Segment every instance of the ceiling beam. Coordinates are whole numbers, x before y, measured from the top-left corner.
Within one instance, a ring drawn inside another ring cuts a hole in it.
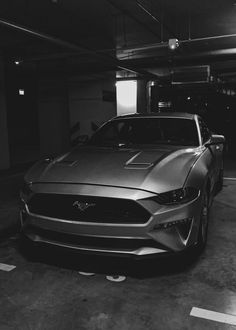
[[[25,33],[32,36],[49,42],[63,47],[64,48],[70,49],[78,53],[78,55],[81,53],[90,55],[94,58],[101,62],[107,62],[107,63],[117,67],[118,69],[127,71],[132,73],[132,74],[144,76],[151,76],[153,75],[143,70],[138,70],[138,71],[134,68],[130,66],[126,66],[118,60],[112,56],[100,54],[95,51],[78,45],[73,43],[68,42],[59,38],[54,37],[50,35],[36,31],[32,29],[7,20],[0,19],[0,25]]]

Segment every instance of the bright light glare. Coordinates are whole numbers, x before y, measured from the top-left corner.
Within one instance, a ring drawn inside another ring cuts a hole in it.
[[[19,89],[19,95],[24,95],[24,89]]]
[[[119,81],[116,83],[117,97],[117,115],[119,115],[127,113],[136,113],[137,111],[137,81]]]

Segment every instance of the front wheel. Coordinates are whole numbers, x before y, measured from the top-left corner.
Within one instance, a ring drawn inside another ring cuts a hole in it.
[[[209,214],[209,197],[207,191],[204,191],[203,196],[203,200],[201,209],[200,222],[198,235],[197,248],[198,251],[201,252],[203,251],[206,245],[207,241],[208,232]]]
[[[220,192],[222,190],[223,186],[223,182],[224,172],[223,168],[221,169],[220,170],[217,184],[217,188],[216,192]]]

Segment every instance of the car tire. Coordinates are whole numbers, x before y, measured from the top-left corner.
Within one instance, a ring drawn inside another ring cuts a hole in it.
[[[202,252],[205,248],[206,246],[208,233],[209,213],[209,195],[207,191],[205,190],[203,194],[203,201],[201,209],[200,221],[198,235],[197,246],[197,250],[198,254]]]
[[[224,168],[220,169],[219,175],[217,183],[217,193],[221,191],[223,187],[223,181],[224,173],[224,169],[222,169]]]

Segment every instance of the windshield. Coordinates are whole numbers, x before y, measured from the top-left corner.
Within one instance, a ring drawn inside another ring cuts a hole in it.
[[[199,145],[197,129],[196,124],[194,120],[181,118],[151,117],[149,118],[138,118],[116,119],[107,123],[98,130],[92,137],[89,142],[90,145],[101,146],[116,146],[118,147],[134,145],[150,145],[169,144],[174,145],[195,146]]]

